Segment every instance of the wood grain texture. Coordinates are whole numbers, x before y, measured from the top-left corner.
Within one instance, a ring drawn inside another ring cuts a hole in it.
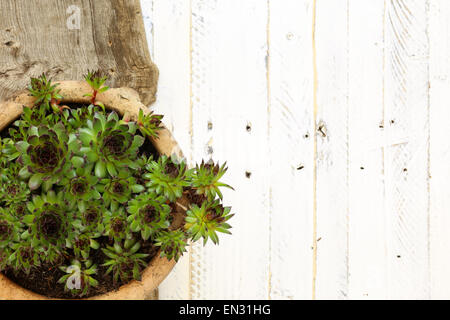
[[[350,1],[348,10],[349,78],[348,88],[349,100],[349,224],[349,233],[348,266],[349,278],[348,297],[355,299],[382,299],[387,297],[386,220],[385,208],[384,159],[385,136],[386,136],[383,99],[384,86],[384,22],[385,0],[364,0],[362,1]]]
[[[312,295],[312,271],[313,191],[313,147],[314,121],[312,105],[313,91],[312,48],[312,13],[313,9],[311,1],[284,0],[269,2],[269,41],[268,74],[270,94],[269,132],[270,162],[268,178],[270,186],[270,276],[270,286],[269,299],[310,299]]]
[[[193,160],[197,162],[211,158],[222,163],[226,160],[229,168],[225,181],[236,188],[236,191],[228,190],[224,192],[225,205],[231,205],[236,215],[230,222],[233,226],[233,236],[222,236],[220,246],[215,246],[210,243],[203,247],[201,243],[197,243],[192,247],[191,262],[191,299],[242,299],[246,298],[267,299],[269,292],[269,205],[268,138],[267,49],[267,30],[268,12],[267,3],[256,0],[241,1],[237,0],[224,1],[218,0],[192,0],[192,82],[193,124]],[[251,132],[247,131],[247,124],[251,124]]]
[[[220,247],[195,245],[189,257],[180,264],[162,287],[161,294],[164,298],[225,299],[254,298],[274,299],[331,298],[349,299],[418,298],[450,298],[449,254],[450,236],[449,201],[450,147],[447,137],[450,115],[447,105],[450,67],[449,40],[450,5],[447,0],[307,0],[183,1],[141,0],[148,3],[153,21],[146,21],[147,33],[151,27],[155,59],[163,70],[157,109],[166,115],[167,123],[184,149],[188,148],[191,163],[203,159],[229,160],[230,169],[227,181],[238,190],[225,193],[226,202],[234,207],[233,236],[224,238]]]
[[[158,71],[155,65],[151,62],[147,44],[139,0],[78,0],[74,1],[70,0],[5,0],[1,2],[0,19],[0,97],[6,99],[14,92],[23,88],[28,84],[30,76],[37,76],[44,72],[49,76],[57,80],[81,80],[88,69],[101,69],[109,76],[111,85],[117,87],[124,86],[136,89],[139,93],[143,102],[150,105],[155,99]],[[73,13],[67,11],[70,6],[75,6],[80,9],[80,29],[71,29],[67,28],[67,20]]]
[[[317,299],[335,298],[346,298],[348,294],[348,255],[349,183],[348,178],[349,174],[348,119],[349,114],[348,105],[348,1],[320,0],[316,2],[315,38],[317,69],[317,111],[315,128],[316,144],[316,198],[317,236],[316,243],[317,247],[315,293]]]
[[[387,122],[385,129],[391,137],[407,137],[397,141],[391,140],[385,151],[386,204],[388,232],[387,239],[388,279],[387,284],[389,298],[428,298],[430,293],[429,286],[430,275],[429,270],[429,160],[429,88],[428,57],[429,53],[428,32],[428,1],[417,0],[413,1],[387,1],[385,21],[385,115]]]

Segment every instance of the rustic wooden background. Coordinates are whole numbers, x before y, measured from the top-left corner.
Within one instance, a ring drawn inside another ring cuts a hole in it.
[[[30,77],[44,73],[56,80],[67,80],[82,79],[88,69],[93,70],[100,69],[108,76],[110,85],[117,87],[122,86],[132,87],[138,91],[144,103],[153,103],[158,75],[157,70],[150,60],[148,46],[146,40],[139,0],[0,0],[0,100],[8,98],[28,85]]]
[[[160,299],[222,299],[401,298],[450,298],[450,6],[449,0],[140,0],[151,53],[161,72],[155,108],[166,115],[165,119],[191,163],[210,158],[228,162],[230,170],[226,180],[237,189],[225,192],[226,203],[234,207],[234,236],[221,238],[221,246],[195,244],[159,289]]]
[[[154,108],[165,115],[165,123],[171,129],[191,164],[209,158],[228,162],[229,172],[225,180],[237,189],[224,192],[226,204],[234,206],[233,236],[222,236],[220,246],[195,244],[159,288],[159,299],[305,299],[450,298],[450,141],[447,137],[450,130],[450,0],[140,0],[142,11],[125,0],[114,1],[120,8],[111,7],[108,0],[47,0],[38,2],[59,19],[52,20],[48,31],[57,33],[48,41],[62,41],[58,53],[48,52],[46,42],[35,41],[32,29],[25,28],[40,12],[26,0],[0,0],[0,25],[10,22],[24,28],[15,30],[0,29],[0,57],[8,57],[1,61],[0,80],[1,95],[8,92],[11,81],[38,74],[56,61],[51,71],[56,78],[86,72],[84,68],[103,64],[113,76],[127,75],[115,85],[141,86],[141,94],[150,93],[154,78],[135,76],[150,71],[138,29],[143,17],[149,50],[160,71],[157,99]],[[68,39],[62,34],[69,5],[90,6],[81,12],[81,28]],[[136,49],[135,59],[124,61],[119,47],[109,46],[105,34]],[[125,12],[125,16],[109,15],[99,22],[92,19],[103,12]],[[68,41],[84,41],[92,45],[71,47]],[[21,12],[22,20],[14,20],[5,12]],[[102,42],[109,58],[93,43]]]

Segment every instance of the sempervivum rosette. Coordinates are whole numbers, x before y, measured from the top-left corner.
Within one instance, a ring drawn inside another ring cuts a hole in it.
[[[86,204],[78,214],[73,224],[80,232],[85,233],[89,233],[95,236],[102,235],[104,231],[103,218],[103,213],[107,211],[107,210],[102,200],[97,201],[90,201],[86,203]]]
[[[15,204],[19,204],[23,203],[27,201],[29,197],[30,191],[26,183],[20,180],[18,174],[20,170],[20,166],[17,162],[9,167],[9,170],[4,170],[0,174],[0,192],[1,196],[0,199],[0,203],[9,206]]]
[[[106,119],[105,114],[95,113],[93,121],[87,119],[87,126],[79,129],[79,138],[82,142],[83,146],[80,150],[80,155],[86,156],[89,161],[95,163],[95,175],[100,178],[106,177],[107,173],[111,176],[117,176],[120,169],[127,168],[137,169],[138,165],[134,163],[138,153],[139,148],[144,142],[144,137],[135,134],[136,130],[136,124],[119,121],[118,115],[114,112],[111,112]]]
[[[42,254],[44,260],[50,262],[54,262],[58,260],[62,251],[66,246],[70,246],[71,242],[74,237],[74,231],[72,221],[73,214],[69,213],[66,203],[63,199],[63,193],[61,192],[56,195],[53,190],[41,196],[34,196],[32,201],[28,203],[28,208],[31,213],[22,219],[29,227],[28,235],[23,235],[23,237],[30,236],[32,240],[32,246],[39,249]]]
[[[97,191],[96,186],[99,180],[96,176],[92,175],[92,165],[88,165],[84,167],[75,168],[71,170],[68,170],[66,174],[62,179],[59,184],[63,186],[64,194],[65,198],[73,205],[76,203],[80,212],[85,212],[86,203],[92,200],[97,200],[101,198],[101,194]]]
[[[143,193],[138,196],[129,202],[127,209],[130,214],[127,219],[133,232],[140,232],[143,239],[148,240],[151,236],[164,229],[168,228],[170,224],[169,219],[169,215],[171,210],[169,206],[165,204],[166,198],[162,196],[158,196],[152,193]]]
[[[6,214],[6,211],[2,208],[0,208],[0,248],[4,248],[9,246],[15,241],[19,241],[20,237],[19,229],[20,231],[20,222],[16,219]]]
[[[2,185],[0,187],[0,191],[3,197],[0,201],[5,203],[6,205],[10,205],[16,203],[21,203],[27,201],[30,191],[27,186],[23,181],[15,180],[5,180],[7,181],[2,181]]]
[[[20,154],[18,161],[24,167],[20,170],[19,174],[22,179],[28,179],[28,183],[31,190],[37,190],[42,184],[44,190],[48,191],[52,185],[60,181],[65,171],[69,169],[72,165],[68,160],[68,156],[78,149],[78,143],[73,134],[69,137],[62,123],[58,123],[51,129],[45,126],[35,127],[30,127],[27,140],[17,142],[16,147]],[[73,161],[79,161],[78,157],[73,157]]]
[[[38,248],[34,248],[31,244],[30,237],[28,239],[13,243],[11,246],[10,252],[12,252],[8,258],[8,262],[10,266],[13,266],[16,270],[20,270],[28,275],[33,267],[41,266],[40,259],[40,253]]]

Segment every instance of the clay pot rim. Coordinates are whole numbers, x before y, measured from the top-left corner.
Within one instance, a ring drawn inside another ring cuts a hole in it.
[[[122,286],[116,291],[112,291],[99,295],[88,298],[90,300],[110,300],[143,299],[159,286],[177,263],[173,260],[169,260],[160,257],[159,251],[143,272],[141,281],[133,280]],[[131,120],[136,120],[141,109],[147,114],[150,112],[148,108],[142,104],[136,91],[130,88],[122,87],[120,88],[111,88],[107,91],[98,95],[96,100],[103,103],[107,109],[113,110]],[[0,102],[0,132],[4,129],[22,114],[24,106],[33,107],[34,98],[24,91],[21,91],[11,99],[7,101]],[[9,279],[0,272],[0,299],[15,300],[47,300],[54,299],[36,293],[22,287]],[[84,81],[60,81],[56,82],[63,98],[60,104],[69,103],[80,103],[89,104],[91,97],[83,97],[84,94],[93,91]],[[158,139],[151,139],[151,141],[160,154],[170,155],[174,154],[179,157],[183,157],[181,150],[168,129],[162,125]]]

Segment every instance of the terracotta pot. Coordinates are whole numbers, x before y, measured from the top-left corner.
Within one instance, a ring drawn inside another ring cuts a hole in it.
[[[167,276],[175,265],[175,261],[159,257],[159,251],[143,272],[141,281],[134,280],[127,284],[120,287],[118,291],[114,291],[89,298],[97,300],[112,299],[120,300],[125,299],[144,299],[151,294]],[[97,100],[103,103],[107,109],[114,110],[120,114],[131,120],[136,120],[140,109],[149,114],[148,108],[141,103],[137,92],[129,88],[112,88],[107,91],[97,96]],[[32,107],[34,98],[24,91],[11,100],[0,103],[0,132],[21,115],[24,106]],[[79,103],[89,104],[91,98],[82,96],[92,90],[85,82],[77,81],[60,81],[58,87],[63,98],[60,104]],[[49,298],[23,288],[10,280],[2,274],[0,274],[0,299],[5,299],[12,300],[21,299],[40,300]],[[159,139],[152,139],[152,143],[160,154],[172,155],[174,153],[178,156],[182,157],[182,153],[178,145],[167,128],[163,127],[159,132]]]

